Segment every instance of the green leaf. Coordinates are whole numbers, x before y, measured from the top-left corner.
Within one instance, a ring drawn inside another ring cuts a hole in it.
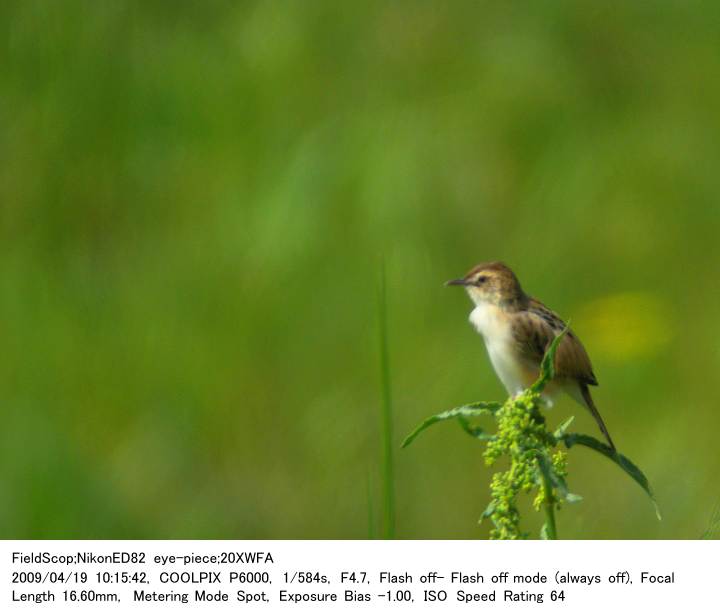
[[[540,533],[540,539],[543,540],[549,540],[550,538],[548,534],[548,530],[547,523],[544,523],[541,528]]]
[[[545,353],[541,365],[540,375],[538,379],[530,388],[534,393],[541,393],[548,382],[554,378],[555,370],[554,360],[557,349],[562,339],[568,331],[569,325],[566,326],[554,339]]]
[[[432,425],[438,422],[459,417],[475,417],[494,414],[502,407],[502,403],[492,402],[478,402],[455,408],[429,417],[425,420],[412,432],[405,438],[402,444],[403,448],[408,446],[418,435]]]
[[[538,456],[538,466],[541,472],[549,484],[558,491],[563,500],[571,504],[582,501],[582,496],[569,492],[565,479],[556,473],[549,456],[542,451]]]
[[[631,461],[626,457],[595,438],[591,436],[577,433],[572,433],[563,435],[562,439],[568,449],[577,444],[587,447],[603,455],[613,461],[631,477],[645,492],[652,501],[658,521],[662,519],[661,513],[657,502],[647,479],[641,470]]]
[[[480,524],[484,520],[491,517],[495,510],[496,506],[495,502],[491,502],[482,513],[479,522]]]
[[[464,431],[471,436],[480,440],[490,440],[494,438],[494,435],[483,430],[483,428],[479,426],[472,426],[469,422],[465,416],[459,415],[457,418],[458,422]]]
[[[567,430],[574,420],[574,416],[571,416],[566,420],[557,428],[553,434],[554,437],[559,440],[563,437]]]

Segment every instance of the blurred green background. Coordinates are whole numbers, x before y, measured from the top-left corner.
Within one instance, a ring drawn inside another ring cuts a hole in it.
[[[0,535],[9,538],[367,538],[369,512],[379,525],[381,497],[377,288],[382,259],[386,264],[396,451],[397,536],[403,538],[484,538],[488,531],[476,522],[488,499],[488,477],[479,446],[451,424],[436,427],[403,452],[398,442],[426,415],[472,400],[504,398],[480,340],[466,321],[471,305],[462,292],[441,285],[483,260],[503,259],[516,270],[525,288],[569,319],[589,350],[601,385],[593,394],[619,447],[648,473],[666,518],[659,524],[643,492],[612,465],[588,450],[571,451],[569,480],[584,502],[561,510],[557,524],[564,538],[698,538],[706,529],[719,494],[720,252],[720,5],[715,2],[431,2],[24,2],[0,5],[2,40],[0,83]],[[597,435],[591,416],[568,400],[549,412],[552,425],[575,413],[577,429]],[[541,520],[534,513],[525,526],[537,530]]]

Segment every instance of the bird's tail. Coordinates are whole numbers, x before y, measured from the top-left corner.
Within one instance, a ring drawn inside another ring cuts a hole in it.
[[[593,401],[589,388],[587,384],[580,384],[580,391],[587,406],[597,423],[612,450],[616,452],[616,448],[602,418]]]

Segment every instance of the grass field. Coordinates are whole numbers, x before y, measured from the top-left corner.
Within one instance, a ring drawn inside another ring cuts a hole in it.
[[[394,535],[400,538],[471,538],[488,536],[475,522],[486,502],[489,474],[476,445],[451,426],[437,427],[410,449],[399,451],[400,439],[427,415],[473,400],[504,398],[481,343],[467,322],[470,304],[461,292],[441,286],[479,261],[502,259],[515,269],[526,288],[568,319],[589,350],[601,385],[593,395],[619,448],[647,472],[665,517],[659,524],[644,494],[591,452],[571,451],[569,477],[585,500],[557,517],[565,538],[698,538],[709,530],[720,494],[717,436],[720,426],[720,284],[720,55],[718,51],[720,5],[712,2],[605,3],[409,2],[382,3],[160,2],[41,2],[30,0],[0,6],[0,414],[0,536],[7,538],[361,538],[387,531],[384,461],[391,450],[394,476]],[[388,372],[379,367],[378,281],[385,267]],[[568,400],[550,413],[554,424],[575,413],[577,430],[596,435],[593,420]],[[382,409],[392,408],[392,449],[383,442]]]

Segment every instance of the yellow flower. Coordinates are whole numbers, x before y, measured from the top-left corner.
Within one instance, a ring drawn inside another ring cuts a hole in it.
[[[604,356],[607,360],[622,362],[655,355],[664,349],[671,341],[673,329],[668,308],[660,298],[650,293],[642,292],[629,292],[605,296],[583,305],[573,316],[573,324],[594,357]]]

